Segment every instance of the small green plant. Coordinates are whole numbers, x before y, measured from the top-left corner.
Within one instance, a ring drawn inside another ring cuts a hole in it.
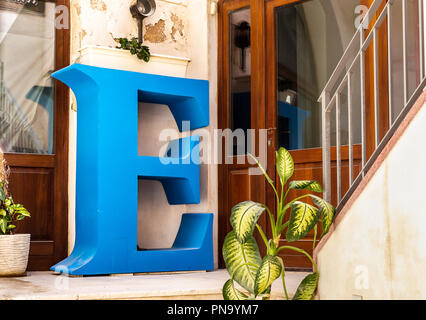
[[[294,172],[294,162],[289,152],[282,147],[276,154],[276,167],[281,186],[280,195],[277,187],[256,158],[250,155],[256,162],[274,191],[277,204],[277,216],[273,215],[268,207],[262,204],[251,201],[242,202],[233,207],[230,221],[233,229],[225,238],[223,248],[223,255],[228,272],[231,277],[223,286],[223,296],[225,300],[270,299],[271,284],[281,276],[285,298],[289,299],[285,283],[285,271],[283,259],[277,255],[284,250],[290,250],[304,254],[312,264],[314,272],[306,277],[300,284],[292,300],[310,300],[314,297],[318,282],[319,276],[317,267],[312,257],[305,251],[299,248],[291,246],[278,246],[283,232],[288,242],[294,242],[302,239],[314,229],[314,236],[313,249],[315,247],[319,222],[322,226],[322,237],[328,232],[335,216],[335,207],[316,195],[308,194],[297,198],[287,203],[286,202],[289,191],[293,189],[310,191],[320,193],[323,189],[317,181],[290,181],[286,192],[285,187]],[[267,239],[266,234],[257,223],[260,217],[266,211],[269,216],[273,239]],[[256,241],[252,234],[256,227],[267,249],[266,256],[262,258]],[[308,197],[312,199],[315,206],[299,201]],[[248,292],[244,293],[235,287],[235,281]],[[291,215],[286,219],[289,209]]]
[[[125,38],[114,39],[121,44],[119,45],[121,46],[117,46],[118,49],[129,50],[132,55],[135,55],[140,59],[146,62],[149,62],[151,57],[150,50],[148,46],[145,46],[140,43],[137,38],[133,38],[130,40],[126,38]]]
[[[12,235],[14,230],[16,227],[15,223],[24,219],[27,217],[30,217],[30,213],[20,204],[15,204],[11,196],[8,195],[7,185],[8,187],[7,175],[8,171],[6,167],[3,155],[0,150],[0,235]]]

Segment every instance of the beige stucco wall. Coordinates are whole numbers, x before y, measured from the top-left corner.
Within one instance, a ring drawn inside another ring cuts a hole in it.
[[[321,299],[426,299],[426,278],[423,273],[426,263],[426,234],[424,230],[426,223],[426,211],[422,203],[424,196],[424,177],[426,177],[426,150],[422,145],[422,137],[426,137],[426,105],[424,105],[387,157],[359,197],[343,218],[318,254],[318,263],[320,275],[318,293]]]
[[[152,53],[189,58],[190,61],[186,69],[186,77],[197,79],[210,80],[210,125],[207,129],[211,134],[217,125],[217,14],[210,14],[210,0],[157,0],[157,9],[155,14],[144,21],[144,44],[149,46]],[[182,213],[215,213],[214,228],[215,263],[217,267],[217,170],[215,165],[202,165],[200,174],[201,194],[201,201],[199,205],[169,206],[160,182],[142,181],[139,185],[139,200],[138,225],[138,246],[146,248],[166,248],[171,246],[178,230]],[[137,36],[137,24],[128,10],[132,0],[119,1],[113,0],[71,0],[71,40],[72,61],[81,62],[80,49],[92,45],[113,47],[117,45],[113,38],[124,37],[131,38]],[[168,108],[164,106],[141,104],[139,108],[139,155],[157,155],[164,142],[159,141],[159,133],[165,129],[178,129]],[[76,148],[76,112],[72,111],[70,119],[69,226],[69,252],[73,249],[75,234],[75,170]],[[139,60],[135,63],[145,63]],[[150,145],[145,143],[151,141]]]

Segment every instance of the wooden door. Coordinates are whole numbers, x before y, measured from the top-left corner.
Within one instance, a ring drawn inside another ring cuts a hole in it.
[[[300,63],[300,55],[306,55],[306,51],[312,51],[310,55],[314,56],[318,47],[310,48],[309,43],[305,44],[297,38],[314,31],[312,29],[319,26],[310,26],[311,30],[304,30],[303,14],[313,14],[314,10],[319,9],[327,10],[325,6],[321,7],[319,2],[311,1],[311,3],[295,0],[275,0],[267,2],[266,11],[267,80],[268,101],[267,106],[267,116],[268,126],[275,129],[273,143],[268,159],[273,159],[273,154],[281,145],[289,150],[294,160],[295,170],[292,180],[316,180],[322,184],[322,152],[320,139],[321,113],[321,105],[316,102],[326,81],[327,77],[323,77],[322,81],[309,83],[310,72],[309,67],[301,67],[301,64],[315,64],[308,58]],[[287,269],[299,269],[312,268],[310,263],[302,254],[281,251],[282,257]],[[349,152],[348,147],[342,146],[342,195],[349,189]],[[291,37],[295,37],[294,46],[290,43],[286,50],[290,52],[295,45],[302,47],[302,52],[293,51],[293,58],[289,52],[287,60],[294,60],[292,65],[298,65],[292,71],[290,63],[280,62],[286,59],[278,56],[287,56],[279,50],[283,50],[280,41],[290,41]],[[304,239],[295,243],[288,243],[283,235],[280,245],[293,245],[313,254],[313,232]],[[336,173],[336,148],[332,146],[331,154],[332,164],[331,168],[332,178],[332,203],[336,206],[337,200]],[[308,131],[295,126],[289,126],[288,122],[299,121],[292,118],[292,107],[297,107],[297,117],[301,114],[307,118],[304,122],[297,124],[305,126],[310,125],[315,129]],[[354,145],[354,178],[358,175],[360,168],[361,151],[359,145]],[[276,207],[274,194],[271,190],[267,190],[268,205],[272,208]],[[303,195],[308,192],[294,190],[289,193],[288,201]],[[272,162],[268,167],[268,173],[279,180]],[[297,34],[286,36],[284,32],[288,29],[290,33],[299,27]],[[319,30],[323,36],[328,35],[327,30],[330,26],[326,25],[323,30]],[[331,62],[327,73],[328,77],[332,70],[336,65]],[[281,26],[279,19],[287,21],[287,25]],[[283,98],[278,96],[283,94],[289,103],[283,103]],[[302,98],[306,100],[304,106],[299,102]],[[306,101],[312,104],[313,108],[308,107]],[[342,45],[339,49],[343,51],[346,47]],[[317,14],[325,14],[319,10]],[[326,17],[327,22],[332,18]],[[303,135],[307,136],[301,141]],[[290,217],[288,212],[286,220]],[[330,55],[326,51],[325,56]],[[298,97],[292,97],[293,93]],[[290,21],[293,16],[294,22]],[[297,134],[293,131],[295,127]],[[286,133],[286,129],[291,133]]]
[[[250,107],[251,115],[250,124],[252,129],[267,129],[267,172],[278,181],[275,168],[275,151],[281,146],[286,147],[292,155],[295,163],[294,180],[316,180],[322,183],[321,114],[321,105],[317,102],[322,90],[344,52],[355,31],[356,8],[360,5],[371,5],[363,0],[332,1],[312,0],[307,1],[293,0],[227,0],[220,2],[219,59],[219,128],[239,128],[232,123],[232,56],[230,52],[232,40],[230,17],[233,12],[246,7],[251,9],[251,48]],[[250,200],[266,203],[273,211],[276,206],[274,193],[262,177],[247,176],[249,165],[223,164],[219,167],[219,247],[221,251],[224,236],[230,231],[229,218],[232,206],[241,201]],[[349,151],[347,145],[348,134],[347,93],[342,92],[341,97],[343,111],[341,117],[342,128],[341,171],[341,194],[344,195],[349,188]],[[371,103],[373,89],[370,75],[374,71],[369,53],[366,52],[366,65],[366,133],[368,141],[374,141],[374,107]],[[357,177],[361,168],[361,116],[360,101],[352,101],[353,111],[360,118],[351,126],[355,127],[353,153],[354,158],[353,179]],[[380,101],[381,125],[379,129],[381,137],[387,129],[387,80],[380,75],[381,91]],[[286,268],[292,269],[311,268],[310,263],[304,256],[290,252],[282,252]],[[331,202],[337,206],[336,148],[332,138],[331,159]],[[379,73],[387,69],[386,30],[379,30],[380,41]],[[291,244],[313,253],[313,233],[305,239]],[[361,70],[357,78],[354,74],[353,91],[360,90]],[[304,191],[290,191],[289,200],[302,195]],[[269,225],[262,219],[261,223],[270,235]],[[352,94],[358,100],[361,94]],[[286,241],[282,240],[280,245],[286,245]]]
[[[277,108],[277,77],[280,72],[290,78],[296,76],[277,63],[277,43],[276,8],[301,3],[303,1],[289,0],[276,0],[272,1],[254,0],[230,0],[220,2],[219,57],[219,110],[219,128],[224,129],[229,128],[233,130],[244,126],[244,122],[233,123],[232,113],[234,108],[232,63],[235,63],[231,52],[232,48],[232,14],[243,8],[250,8],[251,42],[250,52],[251,70],[249,82],[250,90],[250,97],[245,101],[250,101],[250,124],[252,129],[267,129],[267,170],[269,175],[277,179],[275,169],[275,152],[279,147],[279,122]],[[243,154],[243,164],[237,164],[236,157],[232,164],[225,164],[225,157],[222,158],[223,164],[219,166],[219,258],[220,266],[224,267],[221,252],[224,237],[231,229],[229,219],[232,207],[241,201],[250,200],[266,203],[273,211],[276,206],[273,192],[262,176],[252,176],[248,175],[249,166]],[[322,182],[322,152],[319,144],[316,148],[301,148],[291,151],[296,166],[293,180],[307,180],[314,179]],[[291,269],[310,268],[310,264],[303,255],[283,252],[283,257],[287,268]],[[349,173],[348,162],[348,148],[343,146],[342,155],[342,193],[348,189]],[[359,173],[359,160],[361,156],[359,146],[354,146],[354,177]],[[305,240],[297,242],[296,245],[312,253],[312,235]],[[264,215],[259,223],[270,234],[269,226]],[[303,194],[303,190],[289,193],[290,200]],[[336,181],[336,170],[334,165],[332,171],[332,178]],[[336,160],[336,152],[332,149],[332,159]],[[321,119],[317,118],[317,126],[320,127]],[[254,235],[260,240],[256,230]],[[281,245],[287,244],[283,239]],[[336,188],[332,193],[336,196]],[[264,253],[265,248],[260,245]],[[334,195],[333,202],[337,200]]]
[[[5,158],[10,168],[9,190],[15,201],[24,205],[32,213],[32,218],[23,221],[18,227],[16,233],[31,233],[31,243],[28,270],[46,270],[67,256],[68,226],[68,123],[69,99],[67,87],[49,76],[51,72],[61,69],[69,64],[69,27],[66,23],[70,11],[59,10],[55,15],[55,6],[64,5],[69,9],[69,0],[47,1],[38,1],[38,6],[15,4],[2,0],[0,4],[0,12],[6,16],[14,15],[15,19],[1,43],[2,75],[2,92],[1,109],[4,122],[0,132],[1,147],[5,153]],[[56,28],[54,22],[59,16],[60,29]],[[13,78],[18,74],[20,79]]]
[[[219,128],[225,130],[229,128],[233,130],[242,128],[245,133],[249,129],[265,129],[265,79],[264,56],[265,52],[264,41],[264,22],[263,15],[257,14],[264,11],[263,1],[243,0],[219,1],[220,18],[219,31],[219,103]],[[265,182],[262,176],[249,175],[250,164],[248,160],[247,149],[243,152],[235,152],[235,156],[230,157],[226,156],[225,143],[222,148],[222,162],[219,166],[219,266],[224,267],[222,252],[223,240],[231,228],[229,220],[232,207],[242,201],[251,200],[265,203]],[[265,229],[265,216],[258,222]],[[250,38],[249,44],[244,39],[248,34]],[[256,231],[255,236],[260,244],[260,238]],[[261,251],[265,253],[266,249],[260,246]],[[241,47],[246,47],[243,55]],[[246,62],[241,64],[244,56]],[[252,149],[250,153],[256,153]]]

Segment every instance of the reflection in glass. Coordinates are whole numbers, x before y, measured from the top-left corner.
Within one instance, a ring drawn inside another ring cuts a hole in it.
[[[277,111],[278,147],[284,147],[290,150],[316,148],[321,146],[321,106],[317,101],[321,93],[355,31],[354,15],[355,9],[360,4],[359,0],[313,0],[302,3],[280,7],[276,9],[277,82]],[[358,137],[360,124],[354,123],[354,136]],[[342,134],[342,141],[347,142],[347,132],[347,128]],[[347,116],[347,108],[343,106],[342,111],[342,119]],[[341,100],[347,99],[347,95],[343,92]]]
[[[10,1],[0,0],[0,98],[0,148],[5,152],[46,154],[53,153],[54,85],[53,81],[50,75],[54,71],[55,33],[54,23],[55,19],[55,2],[40,2],[36,5],[30,4],[22,5]]]
[[[233,131],[240,129],[246,132],[251,128],[251,70],[250,31],[250,8],[244,8],[230,13],[230,92],[231,128]],[[234,140],[234,155],[242,154],[248,151],[247,147],[249,144],[245,141],[244,146],[238,145],[241,141]]]

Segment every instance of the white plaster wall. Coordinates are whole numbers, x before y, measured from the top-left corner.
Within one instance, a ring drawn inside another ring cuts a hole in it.
[[[397,143],[367,186],[332,234],[318,255],[318,264],[320,275],[318,292],[321,299],[350,299],[362,297],[364,299],[426,299],[426,278],[423,273],[426,262],[426,234],[424,230],[426,223],[426,213],[422,201],[424,197],[424,177],[426,177],[426,149],[422,147],[421,137],[426,137],[426,103]]]
[[[185,57],[191,60],[187,67],[186,78],[210,80],[210,126],[206,128],[211,135],[217,124],[217,15],[209,15],[210,0],[157,0],[157,10],[155,14],[144,21],[144,43],[150,47],[151,53]],[[145,248],[166,248],[172,245],[178,229],[182,213],[215,213],[214,226],[215,266],[217,266],[217,171],[216,165],[201,165],[200,177],[201,193],[201,203],[196,205],[169,206],[160,182],[150,181],[139,182],[138,245]],[[134,1],[98,0],[71,0],[71,40],[72,61],[79,61],[79,49],[89,45],[116,47],[115,37],[137,37],[137,24],[129,12],[129,6]],[[167,106],[141,104],[139,110],[139,154],[158,156],[160,148],[165,144],[158,140],[159,134],[163,129],[178,129]],[[73,250],[75,234],[75,172],[76,150],[76,112],[72,111],[70,118],[69,205],[69,253]],[[152,144],[144,144],[151,140]]]

